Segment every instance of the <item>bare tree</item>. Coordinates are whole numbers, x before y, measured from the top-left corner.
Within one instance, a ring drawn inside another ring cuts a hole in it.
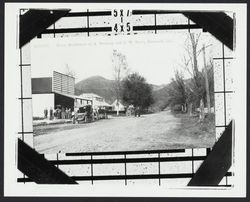
[[[203,121],[204,117],[205,117],[204,108],[204,101],[206,100],[207,107],[210,114],[211,110],[211,101],[210,96],[209,81],[210,77],[208,75],[208,69],[206,61],[205,50],[208,47],[212,45],[210,44],[206,45],[206,47],[204,43],[200,50],[198,50],[198,46],[200,39],[200,34],[195,35],[194,33],[189,33],[188,42],[188,43],[185,48],[187,53],[188,59],[184,56],[184,60],[183,61],[185,70],[190,74],[192,83],[191,81],[189,85],[187,85],[189,107],[188,106],[191,115],[192,114],[191,110],[192,112],[193,105],[200,108],[200,120],[198,121]],[[200,53],[204,53],[203,54],[204,67],[202,71],[198,71],[198,64],[197,59]],[[191,70],[189,69],[190,65],[190,61],[191,63]]]
[[[198,45],[201,34],[196,35],[193,33],[189,33],[189,42],[185,49],[187,49],[186,50],[188,54],[189,60],[185,62],[185,66],[187,70],[188,69],[189,61],[191,61],[191,63],[192,71],[189,71],[191,75],[191,84],[189,85],[188,102],[188,110],[190,115],[192,115],[192,111],[194,106],[195,108],[198,104],[199,105],[200,111],[200,120],[201,122],[204,118],[204,103],[203,99],[204,89],[202,83],[203,85],[203,76],[201,72],[199,72],[197,58],[200,51],[198,51]]]
[[[117,105],[117,115],[119,115],[119,103],[121,99],[122,87],[122,83],[121,85],[122,80],[128,73],[128,65],[127,63],[126,56],[121,53],[120,54],[117,50],[113,50],[112,60],[114,73],[114,81],[115,79],[114,86],[114,90],[116,95]]]
[[[203,46],[199,51],[198,49],[200,41],[200,34],[189,33],[186,42],[185,47],[186,53],[183,57],[180,66],[189,74],[190,78],[185,80],[184,85],[183,92],[185,92],[185,96],[180,96],[181,91],[179,87],[178,89],[176,84],[180,84],[180,82],[176,82],[184,79],[178,78],[178,71],[175,77],[173,87],[178,90],[170,92],[171,97],[170,101],[175,101],[172,103],[177,104],[177,100],[181,101],[180,97],[185,97],[185,103],[187,103],[187,110],[190,116],[192,114],[194,109],[199,107],[200,111],[200,117],[199,121],[203,121],[204,117],[205,119],[204,107],[207,103],[208,111],[211,112],[211,97],[213,90],[213,76],[210,74],[213,73],[213,66],[211,60],[207,65],[205,55],[205,49],[212,45],[210,44],[206,45],[206,47],[204,43]],[[200,53],[203,53],[204,66],[201,71],[199,71],[198,64],[198,57]]]
[[[67,63],[65,66],[65,74],[72,77],[76,78],[76,72],[71,69]]]
[[[189,35],[190,35],[190,39],[192,47],[192,55],[193,61],[192,59],[193,63],[193,67],[194,77],[196,77],[198,73],[198,69],[197,56],[197,48],[199,40],[201,34],[200,34],[195,37],[195,34],[190,32]]]
[[[211,113],[211,109],[210,98],[210,92],[209,87],[208,74],[206,61],[205,46],[203,43],[203,52],[204,68],[205,81],[206,91],[206,97],[207,103],[208,113]]]

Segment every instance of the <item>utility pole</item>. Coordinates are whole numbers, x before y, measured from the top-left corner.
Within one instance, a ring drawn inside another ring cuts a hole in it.
[[[204,68],[205,81],[206,93],[206,97],[207,103],[208,113],[211,113],[211,110],[210,97],[209,84],[208,79],[207,68],[206,61],[205,50],[205,46],[203,43],[203,52]]]

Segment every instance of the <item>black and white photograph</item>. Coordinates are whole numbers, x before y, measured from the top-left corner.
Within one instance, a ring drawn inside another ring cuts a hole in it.
[[[88,194],[92,196],[113,195],[110,191],[103,193],[102,188],[112,187],[119,190],[115,195],[122,196],[142,196],[150,186],[159,191],[149,191],[145,196],[172,196],[182,192],[187,196],[204,193],[208,196],[241,196],[245,193],[243,180],[245,173],[244,167],[245,147],[240,144],[246,137],[243,129],[244,123],[237,118],[242,106],[235,105],[242,91],[238,90],[245,81],[240,79],[245,69],[243,49],[245,36],[242,31],[242,42],[236,37],[240,30],[245,30],[244,20],[239,25],[237,19],[244,19],[245,5],[222,7],[199,5],[192,6],[187,3],[185,11],[178,5],[167,7],[152,4],[153,10],[143,4],[138,4],[134,7],[128,4],[106,4],[102,9],[95,4],[43,4],[19,4],[6,5],[6,19],[10,22],[15,22],[15,26],[8,26],[9,34],[5,43],[10,45],[6,50],[7,66],[13,66],[6,71],[6,86],[10,86],[6,97],[7,109],[18,112],[18,117],[12,127],[9,121],[6,129],[13,135],[4,141],[12,160],[4,169],[15,172],[6,184],[9,188],[12,184],[22,189],[36,187],[36,191],[27,194],[54,194],[50,184],[65,186],[65,195]],[[140,190],[136,193],[120,191],[133,188]],[[77,186],[87,188],[86,193],[79,193]],[[4,119],[9,120],[14,118],[12,114],[7,114]],[[38,189],[41,184],[46,185],[47,191]],[[99,192],[92,192],[94,187],[100,188]],[[8,195],[14,195],[8,188]],[[16,13],[10,12],[13,7]]]
[[[67,39],[63,38],[38,39],[31,44],[32,106],[33,115],[34,147],[39,153],[96,152],[143,150],[179,149],[198,148],[211,148],[215,142],[215,124],[213,87],[213,66],[210,53],[212,44],[208,37],[199,32],[187,34],[168,33],[157,36],[153,35],[121,38],[116,37],[112,38],[94,37],[86,41],[82,38]],[[193,45],[196,50],[191,50]]]

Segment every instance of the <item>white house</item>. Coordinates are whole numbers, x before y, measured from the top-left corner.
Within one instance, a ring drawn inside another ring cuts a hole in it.
[[[106,102],[104,98],[96,94],[92,93],[84,93],[78,96],[84,99],[91,100],[93,105],[94,110],[95,109],[99,107],[106,107],[111,108],[112,106]]]
[[[119,101],[118,103],[117,99],[110,105],[112,106],[112,110],[115,111],[125,111],[125,106]]]

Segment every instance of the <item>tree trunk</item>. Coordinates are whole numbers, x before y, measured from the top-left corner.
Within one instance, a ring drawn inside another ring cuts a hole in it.
[[[119,101],[117,99],[117,104],[116,102],[117,108],[117,116],[119,116]]]
[[[190,33],[190,37],[192,46],[193,60],[194,76],[195,77],[196,77],[198,73],[198,69],[197,56],[197,43],[195,39],[194,33]]]
[[[182,112],[185,113],[186,113],[186,103],[182,105]]]
[[[194,104],[190,103],[188,105],[188,113],[191,117],[192,115],[192,111],[193,105]]]
[[[211,108],[210,99],[209,84],[208,79],[207,68],[206,64],[205,51],[205,45],[203,45],[203,56],[204,64],[204,68],[205,72],[204,70],[205,79],[206,93],[206,99],[207,103],[208,113],[211,113]]]
[[[204,108],[204,103],[202,98],[200,101],[200,112],[199,121],[202,122],[203,121],[205,117]]]
[[[184,106],[184,111],[186,114],[187,110],[187,103],[185,103]]]

